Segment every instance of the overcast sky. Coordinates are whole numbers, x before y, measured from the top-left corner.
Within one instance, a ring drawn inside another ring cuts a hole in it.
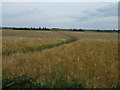
[[[118,3],[116,2],[111,2],[113,3],[107,2],[60,2],[56,3],[50,2],[44,2],[46,3],[41,2],[35,3],[31,2],[13,2],[7,3],[9,2],[5,2],[3,3],[2,4],[2,25],[5,26],[9,26],[28,27],[46,27],[50,28],[54,27],[63,28],[77,28],[96,29],[117,29],[118,27],[118,7]]]

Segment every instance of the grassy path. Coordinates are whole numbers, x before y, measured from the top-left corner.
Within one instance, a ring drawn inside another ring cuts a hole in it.
[[[2,55],[6,56],[16,53],[20,52],[18,53],[24,53],[31,52],[40,51],[46,49],[57,47],[62,45],[70,43],[75,41],[77,40],[68,40],[58,43],[54,44],[50,44],[42,46],[39,46],[35,48],[28,48],[30,47],[26,48],[13,50],[6,52],[2,53]]]
[[[77,41],[77,38],[71,35],[69,35],[59,31],[56,32],[63,35],[64,35],[70,38],[69,39],[69,40],[64,41],[59,43],[54,44],[50,44],[42,46],[38,46],[35,48],[29,48],[31,47],[19,49],[13,50],[6,52],[2,52],[3,57],[4,56],[6,56],[16,53],[24,53],[31,52],[40,51],[46,49],[57,47],[62,46],[60,45],[68,44],[72,42]]]

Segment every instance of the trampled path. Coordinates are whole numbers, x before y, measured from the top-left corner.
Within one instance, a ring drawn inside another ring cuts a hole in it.
[[[7,52],[2,53],[3,56],[7,56],[15,53],[23,53],[32,52],[39,51],[52,48],[61,46],[67,44],[74,42],[78,39],[77,38],[71,35],[69,35],[59,31],[56,32],[65,36],[69,37],[69,40],[64,41],[59,43],[54,44],[50,44],[42,46],[38,46],[35,48],[28,48],[30,47],[26,48],[19,49],[13,50],[11,50]]]
[[[39,46],[35,48],[25,48],[17,50],[16,48],[16,50],[12,50],[7,52],[2,53],[2,55],[6,56],[16,53],[20,52],[18,53],[24,53],[31,52],[40,51],[46,49],[57,47],[62,45],[70,43],[75,41],[77,40],[66,40],[66,41],[54,44],[50,44],[42,46]]]

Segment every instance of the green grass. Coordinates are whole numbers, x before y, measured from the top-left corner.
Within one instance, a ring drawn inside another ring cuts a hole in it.
[[[38,78],[36,77],[28,77],[27,75],[23,75],[21,76],[15,77],[8,79],[3,79],[2,82],[2,89],[15,89],[20,90],[24,88],[34,89],[35,88],[82,88],[80,89],[86,88],[86,86],[82,84],[79,84],[77,81],[77,79],[73,78],[72,82],[68,83],[66,81],[65,76],[64,78],[60,72],[60,74],[59,79],[55,82],[60,84],[57,85],[55,86],[50,85],[52,84],[42,85],[41,83],[37,83],[34,81]],[[120,83],[117,83],[116,85],[109,87],[112,89],[119,89],[120,87]]]
[[[27,75],[22,75],[22,76],[10,78],[11,79],[3,79],[2,86],[3,84],[3,89],[10,88],[8,89],[13,88],[18,88],[16,89],[25,88],[42,88],[44,87],[39,84],[33,82],[34,80],[34,78],[32,77],[27,77]]]
[[[120,83],[116,83],[116,84],[111,87],[114,89],[120,89]]]
[[[45,85],[40,84],[42,83],[36,83],[35,81],[36,77],[28,77],[27,75],[23,75],[21,76],[15,77],[8,79],[3,79],[2,85],[3,87],[3,89],[9,89],[18,88],[16,89],[21,90],[21,88],[31,88],[29,89],[38,88],[83,88],[85,87],[81,84],[78,84],[77,80],[73,79],[74,80],[70,83],[67,83],[66,80],[61,77],[61,81],[59,78],[59,81],[56,83],[59,83],[59,85],[53,86],[49,85],[51,84]]]

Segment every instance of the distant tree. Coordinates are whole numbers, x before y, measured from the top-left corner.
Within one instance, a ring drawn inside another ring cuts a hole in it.
[[[49,28],[43,27],[43,30],[49,30]]]
[[[31,27],[30,29],[32,30],[34,28]]]
[[[39,27],[39,30],[41,30],[41,27]]]
[[[77,29],[80,31],[85,31],[82,29]]]
[[[97,31],[100,31],[98,28]]]
[[[115,29],[112,30],[115,31]]]
[[[74,31],[78,31],[78,30],[73,28],[72,30]]]

